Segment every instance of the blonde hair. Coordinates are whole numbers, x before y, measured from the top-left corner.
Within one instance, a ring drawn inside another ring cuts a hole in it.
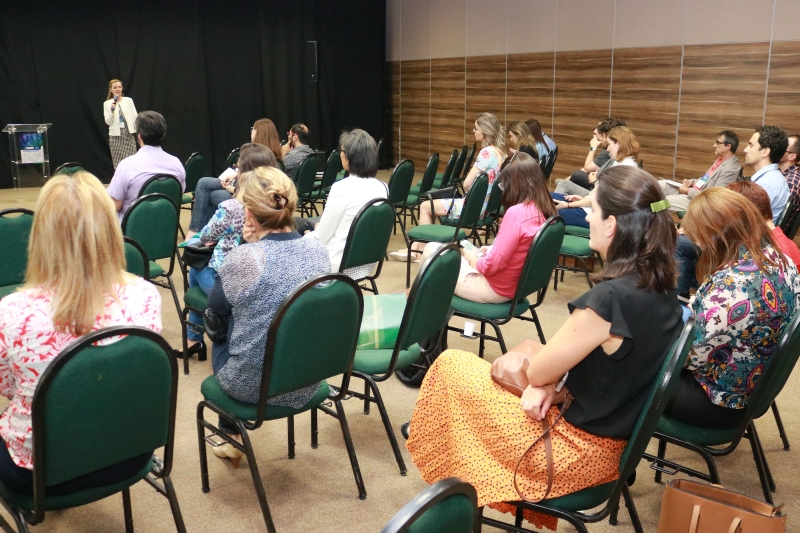
[[[291,179],[279,170],[271,167],[258,167],[254,171],[242,173],[243,182],[241,188],[240,202],[252,213],[255,220],[263,229],[276,230],[293,226],[292,214],[295,208],[298,198],[295,186]]]
[[[124,271],[126,266],[122,234],[113,203],[106,190],[95,176],[85,171],[79,171],[72,175],[59,174],[50,178],[43,187],[36,205],[28,251],[28,263],[24,288],[42,287],[53,292],[53,324],[57,331],[78,336],[90,332],[98,316],[103,313],[106,297],[110,295],[116,299],[115,286],[124,284],[133,278]]]
[[[515,121],[510,124],[508,128],[509,132],[517,136],[518,140],[516,148],[526,145],[536,148],[536,141],[527,125],[523,122],[519,121]]]
[[[111,90],[112,87],[114,83],[120,83],[122,86],[122,81],[118,79],[111,79],[108,86],[108,91],[107,100],[112,99],[114,95],[113,94]],[[122,94],[121,92],[121,96],[124,96],[123,92]]]
[[[481,147],[494,146],[501,150],[505,148],[505,131],[496,116],[487,112],[477,114],[476,123],[484,135],[484,140]]]

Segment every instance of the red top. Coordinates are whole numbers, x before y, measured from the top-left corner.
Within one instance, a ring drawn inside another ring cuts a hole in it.
[[[774,240],[775,239],[778,246],[785,256],[791,259],[791,260],[796,266],[800,267],[800,250],[796,244],[785,235],[781,228],[776,226],[772,231]]]
[[[492,289],[499,295],[509,298],[513,298],[521,273],[522,268],[532,241],[545,219],[534,203],[514,205],[507,210],[502,220],[499,230],[488,255],[478,260],[475,268],[485,276]]]

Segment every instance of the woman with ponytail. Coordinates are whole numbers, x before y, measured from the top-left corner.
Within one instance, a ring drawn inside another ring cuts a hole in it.
[[[272,318],[283,299],[302,283],[314,276],[331,271],[328,253],[323,245],[312,239],[304,239],[295,231],[292,216],[298,197],[293,183],[282,171],[269,167],[260,167],[247,174],[239,198],[244,208],[243,243],[229,252],[224,262],[217,271],[219,277],[209,292],[209,308],[219,316],[228,319],[227,342],[213,344],[212,367],[222,390],[237,401],[257,404],[267,335]],[[268,404],[300,408],[316,394],[319,384],[269,398]],[[230,458],[236,468],[242,454],[228,443],[214,448],[216,456]],[[221,418],[219,427],[230,434],[238,434],[238,429]]]

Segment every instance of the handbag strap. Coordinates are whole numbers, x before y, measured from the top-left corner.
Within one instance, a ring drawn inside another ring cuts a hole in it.
[[[570,405],[573,399],[570,393],[564,399],[560,412],[551,426],[546,415],[542,420],[542,425],[543,431],[542,435],[537,438],[533,442],[522,455],[515,469],[513,481],[515,489],[521,499],[529,503],[538,503],[547,498],[552,488],[554,477],[554,463],[550,433],[553,427],[559,422]],[[547,464],[547,488],[544,494],[541,498],[535,500],[527,498],[518,487],[517,478],[518,471],[522,463],[527,455],[537,444],[541,439],[544,439]]]
[[[693,509],[692,516],[688,533],[697,533],[699,522],[701,507],[700,505],[694,505]],[[736,533],[736,531],[740,531],[743,522],[742,518],[735,517],[732,522],[728,530],[728,533]]]

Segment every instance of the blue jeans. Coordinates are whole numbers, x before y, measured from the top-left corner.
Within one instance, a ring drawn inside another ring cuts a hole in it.
[[[566,208],[558,211],[558,215],[564,219],[565,225],[588,228],[589,224],[586,220],[586,213],[583,208]],[[551,193],[551,197],[556,200],[564,201],[564,195],[559,193]]]
[[[690,289],[698,287],[698,281],[695,274],[697,262],[699,258],[699,249],[689,238],[684,235],[678,235],[675,257],[678,264],[679,273],[678,282],[678,296],[688,297]]]
[[[207,266],[199,271],[193,268],[189,268],[189,289],[198,286],[207,294],[210,289],[214,284],[218,276],[216,270]],[[203,341],[204,330],[194,326],[189,326],[187,332],[187,338],[191,341]],[[197,324],[202,324],[202,318],[200,314],[195,311],[190,311],[189,316],[190,321]]]
[[[230,358],[229,345],[227,341],[223,343],[214,343],[212,346],[212,369],[215,376],[222,368],[223,368]],[[236,425],[232,424],[223,418],[219,416],[218,426],[224,433],[231,434],[239,434],[239,431]]]
[[[212,177],[204,177],[199,180],[194,195],[194,204],[191,219],[188,230],[198,232],[202,230],[213,216],[219,204],[224,201],[231,199],[230,193],[223,188],[219,179]]]

